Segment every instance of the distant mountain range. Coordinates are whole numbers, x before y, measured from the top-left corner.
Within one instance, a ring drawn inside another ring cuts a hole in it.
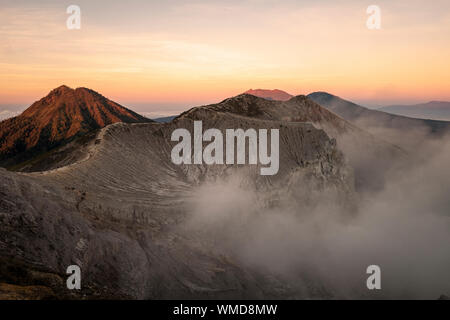
[[[3,165],[16,164],[38,154],[68,143],[74,139],[94,130],[102,128],[110,124],[118,122],[136,123],[144,122],[152,121],[106,98],[95,91],[85,88],[73,89],[63,85],[53,90],[45,97],[34,103],[20,115],[0,122],[0,163]]]
[[[440,101],[432,101],[426,103],[411,105],[396,105],[386,106],[378,109],[378,110],[386,112],[393,114],[406,116],[415,118],[450,121],[450,102]]]
[[[361,128],[363,128],[369,132],[387,141],[407,149],[413,150],[426,139],[431,138],[439,138],[450,132],[450,122],[442,121],[412,118],[388,113],[382,111],[369,109],[331,94],[324,92],[315,92],[308,95],[309,98],[343,118]]]
[[[21,114],[15,117],[0,122],[0,165],[8,167],[12,165],[16,166],[22,162],[70,142],[77,138],[116,122],[139,123],[152,121],[106,98],[95,91],[85,88],[72,89],[63,85],[53,90],[45,97],[33,104]],[[403,116],[390,114],[379,110],[372,110],[325,92],[315,92],[308,95],[306,101],[299,103],[305,107],[299,107],[297,100],[304,96],[295,97],[281,90],[251,89],[244,94],[259,97],[269,101],[281,101],[286,103],[278,106],[279,110],[270,107],[270,113],[279,120],[298,121],[311,121],[317,126],[324,129],[330,136],[335,137],[338,133],[347,132],[358,132],[360,128],[385,140],[402,147],[411,149],[425,137],[429,135],[440,136],[449,131],[450,122],[433,120],[415,119]],[[409,106],[386,107],[381,110],[402,109],[412,108],[416,110],[438,110],[443,115],[449,104],[444,102],[432,102],[424,105]],[[311,100],[349,122],[345,123],[325,113],[314,104],[310,104]],[[176,116],[157,118],[154,121],[163,123],[172,121]],[[411,131],[416,135],[420,131],[420,138],[412,138]],[[259,101],[260,109],[263,104]],[[286,112],[290,115],[287,119]],[[244,106],[240,103],[239,108]],[[292,116],[297,113],[296,117]]]
[[[358,127],[363,129],[374,135],[392,143],[407,149],[412,149],[428,137],[439,137],[450,131],[450,122],[439,120],[431,120],[431,118],[446,118],[450,119],[450,103],[444,102],[431,102],[427,104],[412,106],[399,106],[385,107],[379,110],[370,109],[326,92],[315,92],[308,95],[308,98]],[[258,89],[256,90],[248,90],[246,93],[269,100],[289,101],[292,97],[291,95],[278,89],[274,90]]]
[[[414,118],[432,120],[450,120],[450,102],[434,101],[428,103],[413,105],[396,105],[379,108],[378,111],[403,116]],[[352,121],[361,116],[366,116],[370,113],[372,117],[377,113],[369,112],[373,109],[369,109],[325,92],[314,92],[307,96],[319,103],[319,104],[323,103],[324,106],[335,112],[343,117],[347,120]],[[266,89],[249,89],[245,93],[269,100],[286,101],[290,100],[294,96],[284,91],[276,89],[272,90]],[[387,116],[383,115],[384,119]]]
[[[171,121],[177,116],[166,116],[168,117],[162,117],[154,118],[151,120],[157,121],[155,122],[166,123]]]

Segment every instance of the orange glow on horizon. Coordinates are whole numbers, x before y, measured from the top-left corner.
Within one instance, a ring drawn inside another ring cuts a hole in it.
[[[30,103],[43,97],[52,89],[63,84],[73,87],[88,87],[119,103],[170,103],[187,105],[216,102],[252,88],[281,89],[294,95],[320,91],[326,91],[350,100],[403,101],[450,100],[450,42],[448,38],[450,23],[448,16],[436,17],[449,3],[438,1],[434,8],[430,3],[418,1],[406,7],[385,1],[379,2],[383,12],[383,28],[377,31],[368,30],[365,25],[366,15],[364,6],[356,1],[349,1],[345,6],[326,1],[322,4],[299,7],[285,5],[254,8],[233,2],[226,6],[214,2],[196,5],[181,1],[170,10],[160,10],[160,16],[153,16],[154,24],[144,19],[136,25],[132,14],[126,15],[126,7],[117,9],[125,12],[123,18],[117,25],[101,22],[101,11],[89,11],[91,4],[82,1],[83,22],[81,30],[71,31],[65,27],[66,12],[60,4],[46,8],[7,7],[0,14],[2,42],[0,46],[0,104]],[[418,14],[424,14],[424,6],[428,6],[429,21],[415,19]],[[232,21],[218,20],[225,11]]]

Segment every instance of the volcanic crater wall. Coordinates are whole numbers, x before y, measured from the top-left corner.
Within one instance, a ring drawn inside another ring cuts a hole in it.
[[[353,176],[334,140],[309,123],[295,123],[253,119],[248,117],[211,110],[201,110],[181,117],[168,124],[113,124],[101,130],[82,161],[58,169],[35,173],[14,173],[1,169],[0,197],[0,256],[13,267],[20,264],[29,277],[25,284],[10,274],[4,273],[1,281],[23,285],[43,285],[56,295],[64,291],[64,272],[68,265],[76,264],[82,267],[84,288],[76,297],[108,296],[138,298],[247,298],[280,297],[287,294],[271,290],[274,278],[237,262],[196,233],[185,233],[181,227],[189,217],[189,203],[195,195],[196,188],[207,182],[219,181],[232,177],[239,177],[240,184],[257,191],[262,206],[274,206],[285,197],[295,197],[300,201],[312,201],[312,193],[330,190],[346,205],[353,200]],[[185,128],[192,131],[193,120],[202,120],[204,129],[217,128],[223,131],[228,128],[275,128],[280,130],[280,170],[276,176],[260,176],[258,166],[196,165],[174,165],[170,159],[171,150],[175,143],[170,141],[171,133],[177,128]],[[47,277],[36,277],[37,272],[44,273]]]

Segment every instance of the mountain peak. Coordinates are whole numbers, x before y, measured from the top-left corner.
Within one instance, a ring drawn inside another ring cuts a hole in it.
[[[88,88],[82,88],[72,89],[64,84],[54,89],[45,97],[34,103],[19,116],[0,122],[0,161],[17,157],[22,154],[37,154],[67,143],[75,138],[113,123],[119,122],[136,123],[152,121],[106,98],[100,94]]]
[[[290,99],[288,100],[291,101],[303,101],[308,100],[308,97],[304,95],[296,95],[298,96],[294,96]]]
[[[269,100],[287,101],[293,97],[292,95],[284,91],[277,89],[270,90],[268,89],[250,89],[243,93],[253,95],[259,97]]]
[[[319,91],[308,94],[307,96],[311,98],[318,98],[325,99],[340,98],[336,96],[327,92],[323,91]]]
[[[49,93],[45,98],[48,96],[66,94],[81,93],[94,94],[92,95],[102,96],[102,95],[94,90],[91,89],[86,87],[78,87],[74,89],[64,84],[50,91]]]
[[[60,86],[52,90],[51,90],[49,94],[59,94],[69,92],[71,92],[75,90],[71,88],[63,84],[63,85]]]
[[[58,87],[54,89],[53,90],[53,91],[60,90],[74,90],[68,86],[64,84],[62,85],[61,85]]]

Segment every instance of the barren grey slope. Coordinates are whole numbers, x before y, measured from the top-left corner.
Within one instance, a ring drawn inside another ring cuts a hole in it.
[[[68,294],[63,282],[65,270],[69,264],[79,264],[83,270],[84,288],[80,293],[89,297],[174,298],[261,298],[302,297],[304,288],[294,288],[287,279],[255,270],[216,248],[211,241],[195,233],[184,232],[182,226],[190,214],[188,208],[196,187],[206,182],[238,177],[245,186],[257,189],[261,198],[260,206],[273,205],[281,198],[291,194],[299,199],[311,199],[312,190],[332,190],[342,201],[342,205],[351,208],[353,193],[352,171],[346,164],[342,154],[324,131],[317,129],[310,123],[266,120],[234,114],[230,112],[204,109],[200,112],[189,113],[168,124],[114,124],[102,129],[83,160],[55,170],[29,174],[13,173],[0,168],[0,256],[4,265],[19,266],[22,274],[27,274],[26,283],[14,273],[2,271],[0,281],[22,285],[44,285],[55,294]],[[175,166],[169,158],[174,143],[169,141],[172,131],[178,127],[192,130],[193,120],[203,120],[203,128],[275,128],[280,129],[280,172],[274,177],[260,177],[257,166],[195,165]],[[314,290],[306,294],[314,298]]]

